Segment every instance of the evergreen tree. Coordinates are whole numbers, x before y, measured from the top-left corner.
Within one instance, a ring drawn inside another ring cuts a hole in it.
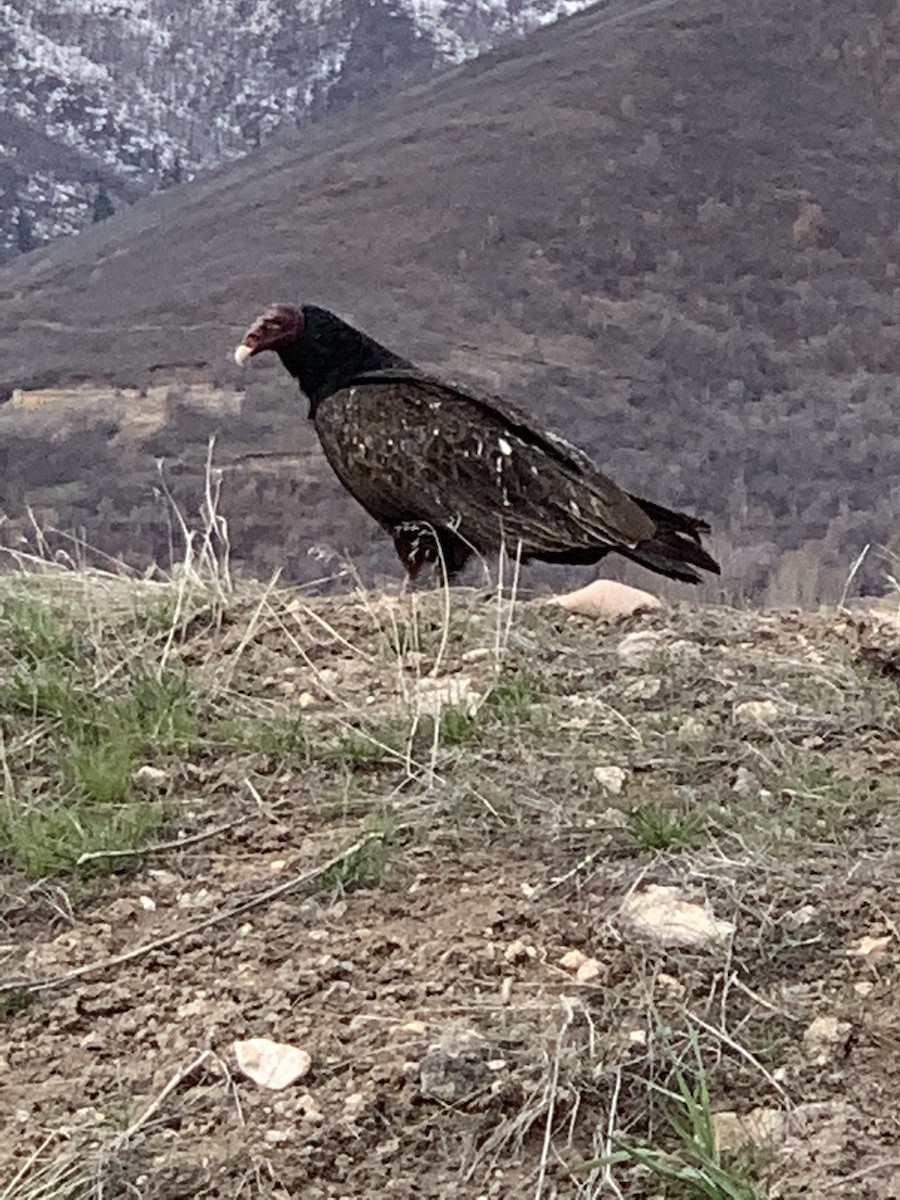
[[[109,195],[105,187],[101,183],[96,194],[93,205],[92,219],[93,223],[98,223],[107,219],[114,214],[115,210]]]
[[[16,233],[16,244],[19,251],[23,253],[27,253],[36,247],[37,243],[35,238],[31,219],[25,210],[20,205],[17,210],[15,229]]]

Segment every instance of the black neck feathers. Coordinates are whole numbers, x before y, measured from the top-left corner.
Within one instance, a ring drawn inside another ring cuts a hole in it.
[[[412,364],[345,322],[329,311],[315,306],[307,305],[302,308],[303,324],[300,335],[291,343],[281,346],[277,351],[285,368],[298,380],[301,389],[310,401],[310,417],[314,416],[318,404],[328,396],[348,386],[365,373],[393,367],[412,368]]]

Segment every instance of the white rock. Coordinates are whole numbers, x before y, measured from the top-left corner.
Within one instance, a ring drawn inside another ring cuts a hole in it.
[[[267,1038],[258,1037],[234,1042],[233,1049],[239,1069],[247,1076],[260,1086],[275,1090],[281,1090],[307,1074],[311,1065],[310,1055],[304,1050],[290,1045],[275,1042]]]
[[[884,957],[891,940],[891,935],[878,936],[880,937],[863,936],[852,946],[847,951],[847,955],[860,957],[869,961],[876,961]]]
[[[560,966],[575,973],[585,962],[590,961],[589,956],[579,949],[572,949],[563,954],[558,961]]]
[[[620,916],[636,934],[647,937],[662,944],[677,945],[700,945],[726,939],[736,931],[732,922],[715,918],[708,904],[704,905],[683,900],[678,888],[656,885],[650,885],[641,891],[631,893],[621,905]]]
[[[833,1057],[836,1050],[845,1043],[852,1026],[847,1022],[841,1021],[834,1015],[824,1015],[814,1019],[804,1032],[803,1039],[804,1047],[809,1055],[819,1064],[824,1064]]]
[[[698,718],[689,716],[682,722],[677,731],[676,736],[679,741],[686,742],[697,741],[705,735],[706,727],[704,723]]]
[[[167,789],[171,781],[170,773],[160,768],[145,764],[134,771],[132,775],[132,781],[138,788],[149,792],[162,791]]]
[[[629,700],[648,700],[653,698],[661,691],[662,682],[660,678],[655,676],[647,676],[635,680],[622,690],[623,698]]]
[[[669,996],[675,999],[683,999],[686,994],[686,988],[676,977],[664,972],[659,972],[656,977],[656,981],[659,986],[665,989]]]
[[[756,797],[759,792],[759,782],[757,778],[753,773],[743,766],[739,766],[736,772],[735,778],[732,784],[732,790],[738,797]]]
[[[588,982],[598,977],[601,973],[601,967],[598,961],[592,958],[588,958],[577,969],[575,975],[576,980],[583,983]]]
[[[536,948],[532,945],[528,944],[518,938],[505,948],[503,956],[506,962],[513,963],[525,961],[536,958],[537,953]]]
[[[365,1106],[365,1097],[363,1093],[359,1092],[354,1092],[347,1096],[344,1101],[344,1109],[343,1114],[346,1119],[352,1120],[359,1116]]]
[[[614,795],[620,794],[627,779],[627,773],[623,768],[616,766],[596,766],[593,772],[594,780],[607,792]]]
[[[798,928],[811,924],[816,918],[818,914],[817,908],[810,904],[802,906],[798,909],[786,914],[786,920],[792,926]]]
[[[433,716],[439,716],[442,709],[447,706],[460,707],[472,715],[477,709],[481,694],[473,689],[471,677],[464,675],[456,675],[443,678],[422,678],[417,681],[414,691],[414,704],[420,713]]]
[[[419,1020],[412,1020],[399,1027],[402,1032],[417,1035],[424,1035],[427,1031],[427,1025],[425,1021]]]
[[[745,701],[735,706],[733,710],[733,720],[738,724],[752,727],[763,728],[772,725],[778,718],[779,712],[777,704],[769,699],[761,701]]]
[[[596,618],[613,619],[632,615],[637,612],[662,607],[662,601],[651,593],[609,580],[597,580],[587,586],[572,592],[554,596],[552,601],[570,612]]]
[[[712,1115],[713,1127],[719,1152],[737,1152],[748,1146],[762,1147],[772,1146],[784,1138],[789,1115],[778,1109],[759,1107],[741,1115],[734,1111],[722,1111]]]
[[[463,652],[461,658],[463,662],[473,662],[485,660],[496,652],[488,647],[475,647]]]
[[[621,663],[626,666],[633,667],[642,665],[659,650],[661,643],[661,636],[656,632],[645,630],[630,633],[624,636],[619,643],[616,652]]]

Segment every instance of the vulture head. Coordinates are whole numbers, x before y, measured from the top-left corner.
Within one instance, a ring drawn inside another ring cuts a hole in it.
[[[248,359],[266,350],[277,350],[297,340],[303,331],[304,321],[302,312],[295,308],[284,304],[274,304],[267,308],[250,327],[234,353],[235,361],[242,366]]]

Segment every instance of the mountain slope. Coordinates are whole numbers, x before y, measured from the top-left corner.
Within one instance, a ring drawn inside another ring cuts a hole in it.
[[[196,0],[188,6],[169,0],[122,3],[118,0],[66,0],[66,4],[34,4],[32,0],[13,0],[0,8],[0,171],[0,255],[22,245],[19,214],[25,212],[35,243],[80,229],[90,220],[91,203],[101,185],[115,198],[115,206],[259,146],[281,125],[296,126],[324,112],[361,101],[445,62],[469,58],[489,47],[584,6],[584,0],[482,0],[267,0]]]
[[[273,362],[240,376],[229,351],[248,321],[271,299],[307,299],[328,305],[414,358],[495,388],[527,404],[593,450],[623,484],[666,503],[696,507],[716,520],[729,578],[757,590],[779,553],[806,550],[783,569],[815,594],[822,569],[832,589],[864,544],[889,541],[900,523],[894,372],[900,369],[900,216],[897,15],[877,3],[760,0],[740,10],[720,0],[600,6],[359,112],[334,118],[146,202],[84,234],[12,264],[0,274],[0,384],[90,377],[144,385],[159,364],[204,362],[223,384],[249,387],[244,445],[312,456],[293,472],[318,483],[303,499],[303,529],[360,552],[372,536],[329,487],[291,385]],[[281,523],[295,530],[299,512],[280,483],[271,487],[267,531],[276,557]]]

